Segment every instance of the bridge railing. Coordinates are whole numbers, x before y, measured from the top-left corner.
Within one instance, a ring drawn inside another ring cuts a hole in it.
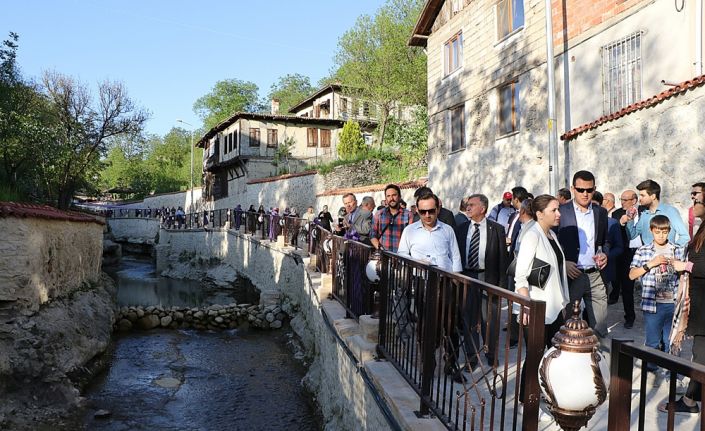
[[[419,416],[433,414],[452,430],[477,429],[537,429],[540,392],[538,377],[538,367],[543,352],[545,303],[529,299],[507,290],[392,253],[383,252],[381,267],[381,302],[378,353],[394,365],[420,397]],[[523,387],[525,403],[519,414],[520,376],[525,373]],[[529,324],[520,323],[526,314]],[[511,334],[519,342],[513,346]]]

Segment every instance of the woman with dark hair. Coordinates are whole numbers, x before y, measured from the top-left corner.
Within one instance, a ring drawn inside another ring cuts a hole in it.
[[[692,355],[692,362],[705,365],[705,223],[703,223],[688,245],[686,262],[670,261],[676,271],[689,273],[688,277],[687,292],[690,298],[690,309],[681,325],[685,326],[685,334],[693,336]],[[696,414],[700,411],[696,401],[701,401],[701,384],[691,379],[685,394],[675,402],[674,409],[675,413]],[[693,213],[695,217],[705,218],[705,205],[702,201],[696,200],[693,206]],[[658,407],[663,413],[668,411],[668,403],[663,403]],[[682,283],[679,289],[684,287]]]
[[[247,211],[247,232],[253,235],[254,235],[256,228],[256,221],[257,217],[254,205],[250,205],[249,209]]]
[[[552,338],[559,330],[564,321],[564,310],[569,301],[568,284],[564,253],[552,228],[559,225],[560,219],[559,205],[558,201],[554,196],[545,194],[537,197],[531,202],[531,209],[535,223],[528,225],[526,230],[522,228],[519,248],[516,259],[515,282],[515,292],[521,295],[545,302],[545,331],[544,344],[546,348],[550,348]],[[544,286],[532,285],[528,279],[535,258],[550,264],[550,272]],[[520,401],[524,402],[525,373],[521,372]],[[551,418],[541,409],[540,414],[540,420],[547,420]],[[528,324],[528,315],[524,313],[524,325]]]

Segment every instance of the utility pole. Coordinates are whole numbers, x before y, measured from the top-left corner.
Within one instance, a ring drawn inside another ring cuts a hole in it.
[[[555,104],[555,79],[554,60],[553,37],[551,0],[545,0],[546,32],[547,56],[547,76],[548,80],[547,85],[548,113],[548,118],[547,122],[549,137],[549,189],[551,194],[555,196],[558,190],[558,158],[556,109]]]
[[[194,200],[193,195],[194,180],[193,176],[194,160],[194,151],[193,146],[194,148],[193,137],[193,125],[178,118],[176,121],[191,127],[190,134],[190,197],[191,213],[195,212]]]

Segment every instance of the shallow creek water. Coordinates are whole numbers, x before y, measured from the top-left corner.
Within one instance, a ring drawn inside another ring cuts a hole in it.
[[[170,330],[161,329],[145,332],[133,332],[116,336],[110,354],[109,367],[86,388],[87,408],[82,427],[93,430],[315,430],[321,429],[309,395],[303,389],[300,382],[305,372],[288,345],[291,337],[286,330],[266,331],[243,329],[222,331]],[[154,275],[154,268],[149,261],[127,257],[116,274],[118,281],[118,302],[123,305],[197,306],[233,302],[232,292],[219,290],[206,293],[199,283],[165,279]],[[98,410],[107,410],[106,417],[96,417]]]

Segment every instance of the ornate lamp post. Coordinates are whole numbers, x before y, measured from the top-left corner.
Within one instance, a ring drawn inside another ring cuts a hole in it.
[[[597,407],[605,401],[607,394],[607,385],[609,381],[609,370],[605,359],[598,350],[599,341],[585,321],[581,319],[579,300],[573,306],[573,315],[561,328],[552,340],[554,347],[547,351],[540,364],[539,374],[542,391],[547,400],[550,410],[559,426],[566,431],[576,431],[585,426],[594,414]]]

